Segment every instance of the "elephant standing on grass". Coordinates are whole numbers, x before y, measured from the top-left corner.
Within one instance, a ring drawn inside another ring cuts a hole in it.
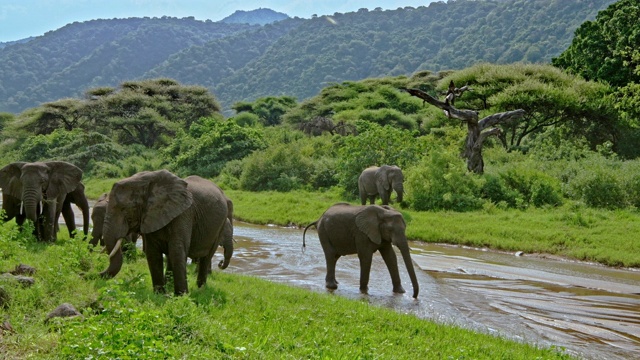
[[[375,204],[375,199],[378,194],[382,201],[382,205],[388,205],[390,201],[391,192],[395,191],[397,195],[397,202],[402,202],[404,193],[403,184],[404,177],[400,168],[394,165],[383,165],[380,167],[373,166],[363,170],[358,180],[359,193],[362,205],[366,204],[368,198],[371,204]]]
[[[317,227],[319,237],[325,256],[327,270],[326,279],[326,287],[330,289],[337,289],[338,285],[335,276],[336,261],[343,255],[357,254],[360,262],[360,292],[367,293],[373,253],[379,251],[390,273],[393,286],[393,293],[405,293],[400,280],[396,255],[391,244],[398,246],[401,253],[413,286],[413,297],[417,298],[419,290],[416,274],[413,265],[407,240],[405,233],[406,225],[401,213],[387,206],[370,205],[360,206],[355,206],[345,203],[339,203],[332,206],[315,222],[308,225],[303,231],[303,248],[305,244],[305,237],[307,229],[313,225]]]
[[[152,279],[154,290],[158,292],[164,292],[165,282],[163,254],[167,256],[168,267],[172,270],[174,278],[174,293],[178,295],[188,292],[187,283],[186,264],[187,256],[197,261],[198,276],[197,283],[199,287],[203,286],[210,271],[212,258],[217,248],[221,243],[224,248],[224,260],[220,262],[219,268],[227,268],[233,252],[232,226],[233,204],[218,186],[210,181],[197,176],[192,176],[182,179],[165,170],[140,172],[114,184],[108,196],[109,200],[104,222],[103,238],[110,257],[109,267],[100,274],[104,277],[114,277],[122,267],[123,257],[120,240],[130,234],[139,233],[144,239],[146,256]]]
[[[14,162],[0,169],[0,186],[3,190],[3,208],[6,212],[6,221],[16,218],[16,223],[21,227],[26,219],[33,221],[37,239],[43,241],[56,241],[57,220],[62,212],[71,236],[75,227],[75,220],[69,202],[77,202],[82,207],[82,197],[86,201],[84,194],[84,188],[81,184],[82,170],[72,164],[61,161],[49,161],[28,163],[24,162]],[[86,219],[84,229],[86,234],[88,230],[88,202],[82,216]],[[71,194],[67,204],[65,201],[70,193]],[[75,191],[80,186],[79,190]]]

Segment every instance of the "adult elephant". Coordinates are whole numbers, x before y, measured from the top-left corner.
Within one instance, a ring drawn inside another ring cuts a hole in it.
[[[392,165],[383,165],[379,167],[373,166],[363,170],[358,180],[359,193],[362,205],[366,204],[368,198],[371,204],[375,204],[375,198],[379,195],[382,201],[382,205],[389,205],[392,190],[396,192],[398,202],[402,202],[404,193],[403,184],[404,179],[402,171],[398,166]]]
[[[225,258],[219,265],[222,269],[228,265],[233,252],[232,223],[233,208],[232,203],[218,186],[210,181],[197,176],[189,176],[183,180],[166,170],[140,172],[139,173],[115,183],[108,196],[109,200],[104,222],[103,237],[107,250],[111,253],[109,267],[100,274],[104,277],[114,277],[122,267],[123,257],[121,247],[121,239],[132,233],[142,234],[144,240],[146,256],[155,292],[164,292],[165,283],[163,255],[167,256],[168,265],[172,268],[174,280],[174,293],[178,295],[188,292],[186,266],[187,256],[197,261],[198,276],[197,281],[198,287],[204,286],[211,267],[212,256],[221,243],[224,248]]]
[[[56,238],[56,222],[62,210],[67,195],[75,190],[80,184],[82,176],[82,170],[76,166],[67,162],[59,161],[50,161],[46,162],[14,162],[0,169],[0,186],[3,190],[3,208],[6,212],[6,220],[16,219],[16,223],[21,227],[26,218],[34,222],[36,237],[40,240],[53,242]]]
[[[345,203],[339,203],[332,206],[324,212],[320,219],[308,225],[303,231],[303,247],[306,246],[305,237],[307,229],[313,225],[317,227],[318,234],[324,253],[327,267],[326,282],[326,287],[330,289],[337,289],[338,285],[335,276],[336,261],[343,255],[358,254],[361,269],[360,278],[360,291],[364,293],[368,292],[368,285],[373,253],[379,251],[389,271],[395,293],[406,293],[401,284],[395,252],[392,248],[392,244],[398,247],[402,256],[413,286],[413,297],[417,299],[419,288],[405,232],[406,225],[401,213],[388,206],[369,205],[355,206]]]

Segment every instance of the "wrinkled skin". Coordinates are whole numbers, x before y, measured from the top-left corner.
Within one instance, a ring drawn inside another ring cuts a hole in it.
[[[104,221],[109,201],[108,197],[108,193],[103,193],[99,198],[94,205],[91,212],[91,221],[93,225],[91,233],[91,237],[90,244],[96,246],[98,243],[102,246],[104,246],[103,235],[103,229]],[[139,235],[133,233],[126,236],[125,238],[127,242],[135,244]],[[132,247],[125,246],[124,249],[128,249]]]
[[[380,196],[383,205],[388,205],[390,201],[392,191],[395,191],[397,195],[397,202],[402,202],[404,193],[403,184],[404,178],[401,169],[394,165],[383,165],[380,167],[369,167],[362,172],[358,180],[359,193],[362,205],[365,205],[368,198],[370,204],[375,204],[376,196]]]
[[[165,170],[139,173],[116,183],[108,195],[109,201],[104,222],[103,239],[110,256],[109,267],[101,273],[103,277],[114,277],[122,267],[122,251],[117,241],[131,234],[137,233],[142,234],[145,247],[145,251],[154,289],[158,292],[165,292],[165,280],[163,254],[167,257],[168,266],[173,272],[175,295],[187,293],[186,259],[190,256],[197,264],[197,286],[203,286],[210,271],[213,254],[221,243],[232,247],[232,207],[231,202],[219,187],[210,181],[196,176],[192,176],[182,179]],[[221,266],[227,265],[233,252],[225,247],[225,259]]]
[[[32,163],[18,162],[12,163],[0,169],[0,186],[3,190],[3,208],[6,212],[6,221],[16,218],[16,223],[21,227],[26,219],[31,220],[34,224],[36,236],[40,241],[56,241],[56,223],[59,216],[63,211],[64,202],[68,194],[73,192],[80,184],[82,177],[82,170],[72,164],[61,161],[49,161]],[[73,225],[66,223],[71,232],[75,229],[75,221]],[[65,209],[65,220],[69,214]]]
[[[325,256],[327,271],[325,280],[327,289],[337,289],[338,285],[335,276],[335,269],[337,261],[341,256],[353,254],[357,254],[360,262],[360,292],[367,293],[373,253],[379,251],[389,271],[395,293],[405,293],[399,274],[396,254],[391,245],[397,246],[402,256],[413,286],[413,297],[417,298],[419,291],[419,287],[410,255],[410,251],[405,233],[406,225],[401,213],[387,206],[370,205],[356,206],[344,203],[340,203],[332,206],[315,222],[308,225],[303,232],[303,247],[305,243],[306,230],[314,224],[317,228],[319,237]]]

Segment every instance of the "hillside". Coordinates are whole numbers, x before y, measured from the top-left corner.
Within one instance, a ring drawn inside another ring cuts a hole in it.
[[[227,23],[242,23],[256,25],[264,25],[272,23],[283,20],[290,17],[286,14],[282,13],[271,10],[271,9],[260,8],[255,10],[249,11],[237,10],[231,15],[221,20],[220,22]]]
[[[84,89],[97,86],[116,86],[124,80],[158,77],[170,77],[184,83],[201,85],[210,89],[227,111],[233,103],[269,95],[291,95],[301,100],[312,96],[329,83],[383,76],[408,75],[420,70],[460,69],[479,62],[508,63],[520,61],[548,63],[569,46],[575,29],[583,22],[591,19],[615,0],[541,0],[481,1],[459,0],[446,3],[440,2],[417,8],[406,7],[387,11],[362,9],[356,12],[309,19],[287,19],[263,26],[222,22],[204,22],[189,18],[159,18],[97,20],[69,25],[22,44],[13,44],[0,49],[0,111],[18,112],[41,103],[71,96],[82,96]],[[239,20],[241,13],[231,17]]]

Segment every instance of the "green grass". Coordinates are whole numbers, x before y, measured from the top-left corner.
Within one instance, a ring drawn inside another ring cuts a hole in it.
[[[196,290],[194,268],[190,267],[189,284],[191,291],[187,296],[178,297],[153,294],[148,269],[141,253],[128,259],[118,277],[107,281],[99,278],[97,273],[107,265],[107,255],[89,251],[83,240],[63,238],[54,244],[42,244],[34,241],[28,231],[18,232],[14,224],[10,222],[0,227],[0,270],[9,270],[19,263],[29,264],[37,269],[35,286],[23,287],[8,279],[0,278],[0,286],[12,296],[7,309],[2,309],[2,319],[10,322],[15,331],[0,333],[0,353],[3,359],[37,358],[42,359],[114,359],[174,359],[438,359],[566,359],[570,358],[556,349],[545,349],[455,327],[437,324],[358,301],[273,283],[252,277],[214,271],[203,288]],[[82,317],[44,321],[47,313],[63,302],[69,302],[82,312]]]

